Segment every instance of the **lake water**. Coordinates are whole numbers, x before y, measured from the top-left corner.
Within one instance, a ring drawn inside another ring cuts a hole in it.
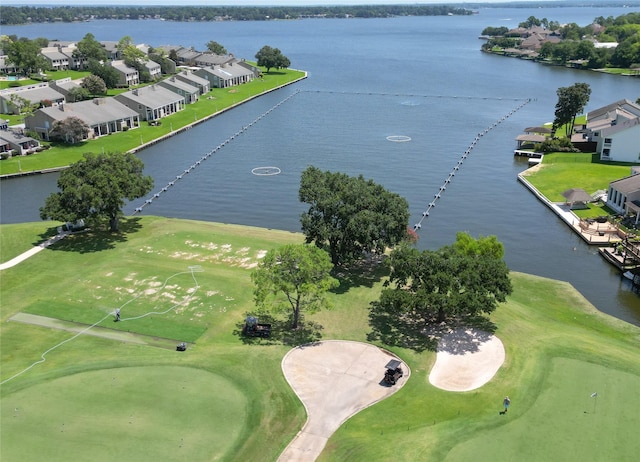
[[[206,42],[216,40],[237,56],[251,59],[264,44],[280,48],[295,67],[310,72],[307,80],[264,96],[139,153],[149,174],[155,178],[155,193],[223,141],[290,96],[288,100],[246,130],[143,209],[148,214],[242,224],[299,231],[299,216],[305,208],[297,199],[300,173],[309,165],[373,179],[408,199],[411,209],[411,225],[417,222],[467,148],[474,147],[422,225],[418,247],[431,250],[453,242],[458,231],[468,231],[474,236],[495,234],[505,244],[507,265],[513,270],[569,281],[599,309],[640,326],[640,299],[621,276],[518,182],[515,176],[527,167],[526,161],[514,158],[515,138],[526,127],[553,120],[558,87],[586,81],[593,89],[587,111],[624,98],[634,100],[640,96],[640,80],[553,67],[481,53],[479,35],[486,26],[515,27],[530,16],[587,25],[597,16],[618,16],[634,10],[618,8],[486,8],[468,17],[428,17],[355,20],[316,20],[260,22],[175,23],[159,21],[96,21],[89,23],[2,27],[2,34],[77,41],[90,31],[99,40],[118,40],[128,34],[137,42],[153,45],[178,44],[204,50]],[[38,221],[38,208],[56,185],[56,174],[1,181],[1,223]],[[258,166],[279,167],[280,175],[256,176],[250,172]],[[388,136],[410,137],[408,142],[388,142]],[[144,202],[143,198],[127,206],[128,214]],[[491,129],[474,144],[477,134]]]

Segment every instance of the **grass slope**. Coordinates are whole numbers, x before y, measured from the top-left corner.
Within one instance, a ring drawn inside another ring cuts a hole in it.
[[[96,459],[96,451],[106,451],[123,460],[129,457],[112,451],[131,450],[139,461],[146,447],[156,460],[275,460],[305,421],[304,410],[282,377],[279,363],[290,346],[277,341],[243,342],[237,332],[246,313],[253,310],[250,271],[264,251],[285,243],[303,241],[299,234],[237,226],[150,217],[125,219],[123,235],[79,235],[63,241],[1,274],[0,381],[6,380],[38,361],[42,353],[72,336],[68,333],[9,321],[11,315],[25,310],[90,325],[106,316],[105,327],[181,339],[191,336],[195,344],[184,353],[83,335],[47,353],[46,360],[0,386],[1,459],[39,460],[49,457],[50,447],[60,447],[59,456],[69,460]],[[351,418],[330,440],[320,460],[564,460],[629,460],[640,451],[640,443],[633,433],[640,423],[640,400],[633,394],[640,384],[640,329],[600,313],[567,283],[513,272],[514,294],[492,316],[506,349],[507,360],[492,381],[478,390],[462,393],[446,392],[429,385],[428,376],[436,355],[393,348],[412,368],[411,378],[401,392]],[[333,309],[306,318],[320,327],[321,338],[366,341],[368,304],[379,295],[381,273],[351,279],[332,294]],[[3,260],[41,239],[50,231],[49,224],[0,225],[0,252]],[[109,316],[114,308],[121,307],[123,319],[169,308],[168,313],[115,324]],[[507,416],[498,415],[504,395],[510,395],[513,404]],[[190,274],[192,265],[203,270]]]

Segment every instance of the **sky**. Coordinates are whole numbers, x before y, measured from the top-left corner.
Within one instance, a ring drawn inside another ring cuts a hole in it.
[[[30,0],[29,2],[11,1],[2,0],[1,4],[10,5],[28,5],[32,6],[43,5],[113,5],[144,6],[167,5],[181,5],[238,6],[266,6],[283,5],[292,6],[315,5],[361,5],[384,4],[462,4],[465,0],[342,0],[181,0],[110,0],[106,1],[100,0]],[[478,0],[482,3],[502,3],[508,1],[512,2],[516,1],[520,2],[532,0]],[[479,3],[473,0],[469,3]]]

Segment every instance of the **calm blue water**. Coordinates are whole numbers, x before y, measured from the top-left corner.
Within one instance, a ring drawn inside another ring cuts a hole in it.
[[[481,138],[422,226],[419,247],[434,249],[453,241],[458,230],[478,235],[495,234],[505,244],[507,264],[514,270],[569,281],[601,310],[640,325],[640,300],[616,271],[597,255],[597,249],[587,246],[515,180],[527,164],[513,158],[514,140],[523,128],[553,120],[557,88],[587,81],[593,90],[587,111],[623,98],[634,100],[640,96],[640,81],[627,78],[555,68],[481,53],[479,36],[484,26],[515,26],[530,16],[586,25],[598,16],[617,16],[632,10],[617,8],[577,8],[519,9],[488,8],[471,17],[435,17],[356,20],[320,20],[226,23],[175,23],[156,21],[97,21],[92,23],[2,27],[2,34],[77,40],[90,31],[100,40],[119,40],[124,34],[149,45],[178,44],[204,49],[206,41],[216,40],[237,56],[251,59],[264,44],[280,48],[295,67],[309,71],[308,80],[262,97],[140,153],[148,173],[156,179],[156,192],[221,142],[290,95],[295,95],[199,166],[146,208],[144,213],[299,231],[299,216],[305,208],[296,199],[301,171],[311,164],[321,168],[371,178],[408,199],[414,224],[418,221],[443,182],[477,134],[529,100],[533,99]],[[55,175],[2,181],[1,222],[38,221],[38,208],[55,186]],[[250,170],[260,166],[278,166],[283,173],[275,176],[254,176]],[[409,136],[411,142],[393,143],[385,138],[394,135]],[[127,206],[128,214],[144,199]]]

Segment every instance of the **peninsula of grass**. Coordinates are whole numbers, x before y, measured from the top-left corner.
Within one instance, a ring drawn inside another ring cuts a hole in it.
[[[263,73],[263,77],[241,85],[229,88],[215,88],[206,94],[201,96],[197,102],[186,105],[183,110],[163,118],[160,125],[154,126],[145,121],[141,121],[140,127],[130,130],[71,145],[60,143],[52,143],[50,149],[28,156],[15,156],[0,162],[0,175],[6,175],[65,167],[78,160],[87,152],[120,152],[137,151],[155,140],[169,136],[183,128],[203,121],[253,98],[304,78],[306,72],[290,69],[281,69]]]
[[[0,429],[0,460],[107,460],[274,461],[305,422],[305,410],[284,379],[279,364],[288,350],[306,338],[367,340],[369,303],[379,297],[384,271],[345,281],[331,297],[335,309],[306,316],[306,325],[317,329],[306,336],[283,335],[284,318],[274,317],[274,338],[254,341],[243,339],[239,333],[245,314],[254,312],[250,274],[264,252],[281,244],[304,241],[301,234],[247,227],[153,217],[124,219],[121,235],[83,233],[65,239],[2,273],[0,320]],[[640,384],[640,329],[599,312],[568,284],[520,273],[512,273],[514,292],[490,317],[506,350],[506,362],[489,383],[471,392],[447,392],[431,386],[427,378],[436,355],[382,344],[405,360],[413,372],[407,384],[398,393],[349,419],[330,440],[319,460],[508,460],[531,461],[635,460],[640,448],[635,432],[640,423],[640,402],[635,396]],[[102,328],[126,330],[180,340],[188,327],[200,331],[187,351],[179,352],[140,344],[82,335],[72,339],[73,333],[12,321],[13,315],[28,311],[85,325],[106,318]],[[52,230],[51,222],[0,226],[2,259],[41,241]],[[110,313],[119,306],[124,319],[172,308],[165,314],[114,323]],[[508,415],[498,415],[504,395],[512,397]]]

